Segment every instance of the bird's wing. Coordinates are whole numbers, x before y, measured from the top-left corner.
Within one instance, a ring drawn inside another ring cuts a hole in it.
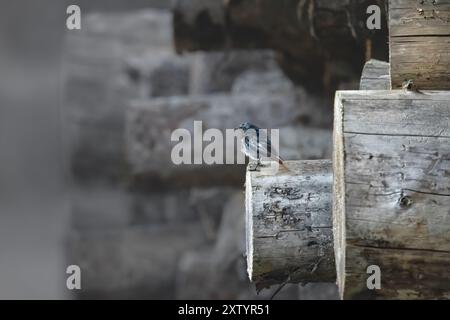
[[[276,161],[281,160],[278,154],[278,150],[276,150],[271,144],[271,142],[267,135],[264,131],[260,130],[258,137],[254,134],[249,135],[244,138],[245,148],[246,146],[247,152],[249,157],[255,160],[259,159],[268,158]]]

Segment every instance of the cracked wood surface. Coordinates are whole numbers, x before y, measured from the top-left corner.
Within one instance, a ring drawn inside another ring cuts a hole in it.
[[[312,161],[285,161],[286,165],[290,171],[281,169],[276,173],[270,172],[270,168],[262,168],[258,171],[247,171],[246,184],[246,219],[247,241],[247,260],[249,277],[260,288],[273,284],[287,282],[295,283],[318,282],[334,282],[336,277],[333,250],[331,211],[332,168],[330,160],[314,160]]]
[[[389,36],[392,89],[401,88],[404,80],[413,80],[418,89],[450,90],[450,0],[425,0],[421,1],[413,0],[389,0]]]
[[[399,91],[349,91],[337,93],[335,105],[334,160],[334,186],[333,219],[338,283],[342,298],[450,298],[450,93],[426,91],[419,93]],[[381,267],[381,290],[369,291],[366,286],[368,275],[365,270],[371,263]]]

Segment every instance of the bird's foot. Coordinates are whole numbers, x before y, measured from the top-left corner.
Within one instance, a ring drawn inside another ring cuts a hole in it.
[[[248,170],[251,171],[257,171],[259,167],[262,164],[259,162],[250,162],[248,166]]]

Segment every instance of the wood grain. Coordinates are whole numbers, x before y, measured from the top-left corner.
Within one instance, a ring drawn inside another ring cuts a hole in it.
[[[333,212],[338,282],[342,298],[372,297],[381,298],[450,298],[450,93],[450,92],[433,92],[413,93],[401,91],[342,91],[337,93],[335,105],[334,196]],[[376,264],[382,268],[382,290],[369,291],[365,284],[367,278],[366,269],[369,264]]]
[[[400,88],[405,80],[413,80],[416,87],[420,89],[443,90],[450,90],[450,0],[444,0],[437,1],[429,0],[419,1],[413,0],[389,0],[390,56],[392,89]]]
[[[290,161],[285,163],[290,171],[280,169],[277,173],[269,172],[268,168],[263,168],[259,171],[247,171],[246,186],[246,218],[247,240],[247,260],[249,277],[259,288],[277,283],[289,282],[293,283],[320,282],[335,282],[335,268],[333,252],[331,213],[331,197],[332,173],[330,160],[315,160],[313,161]]]

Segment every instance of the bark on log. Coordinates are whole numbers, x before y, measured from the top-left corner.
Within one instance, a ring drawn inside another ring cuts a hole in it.
[[[337,93],[335,104],[334,153],[333,158],[334,179],[333,222],[338,284],[342,298],[408,298],[431,299],[450,298],[450,187],[448,179],[450,168],[450,129],[448,123],[450,116],[450,92],[425,91],[421,93],[398,91],[349,91]],[[381,290],[369,290],[366,285],[367,269],[372,264],[381,268]]]
[[[415,86],[419,89],[450,90],[450,0],[432,0],[417,1],[413,0],[389,0],[390,54],[392,89],[401,88],[404,80],[413,80]]]
[[[363,69],[360,84],[360,90],[390,90],[390,85],[389,64],[390,63],[372,59],[372,60],[367,61]]]
[[[320,160],[316,161],[290,161],[285,163],[291,172],[280,170],[277,174],[267,172],[268,168],[263,168],[259,171],[248,171],[246,179],[246,214],[247,242],[247,261],[249,278],[261,288],[276,283],[335,282],[336,276],[333,247],[331,208],[332,166],[330,160]]]

